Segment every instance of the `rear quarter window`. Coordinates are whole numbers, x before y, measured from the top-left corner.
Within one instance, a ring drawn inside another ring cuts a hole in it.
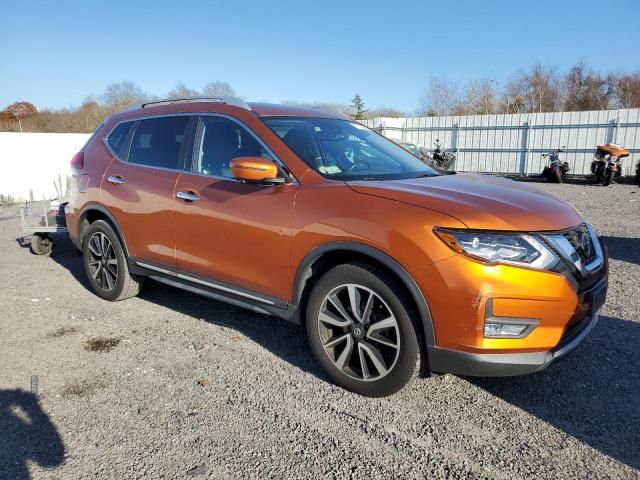
[[[106,138],[105,141],[112,153],[120,159],[126,161],[127,159],[131,137],[131,132],[135,122],[133,120],[128,122],[123,122],[113,129]]]

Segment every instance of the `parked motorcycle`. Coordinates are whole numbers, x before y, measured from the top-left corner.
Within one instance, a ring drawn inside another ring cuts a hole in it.
[[[615,176],[621,176],[622,159],[629,156],[630,152],[623,147],[617,144],[609,143],[609,144],[597,146],[591,166],[591,172],[595,177],[596,183],[606,186],[610,184]]]
[[[549,158],[549,165],[545,166],[542,173],[542,176],[551,182],[558,183],[562,183],[566,181],[568,171],[570,170],[568,162],[559,160],[559,154],[563,152],[565,147],[563,147],[542,155],[542,159]]]
[[[429,158],[431,159],[433,166],[441,170],[446,171],[451,170],[455,163],[456,157],[453,153],[447,151],[446,145],[437,138],[435,142],[434,141],[435,148],[433,152],[429,154]]]

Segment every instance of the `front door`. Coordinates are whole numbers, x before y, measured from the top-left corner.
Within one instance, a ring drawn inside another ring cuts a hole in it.
[[[272,153],[242,124],[226,116],[210,115],[201,117],[191,172],[185,171],[178,180],[176,186],[175,219],[176,255],[178,271],[197,275],[285,300],[289,297],[291,233],[291,215],[297,188],[295,183],[276,186],[269,186],[241,183],[232,178],[229,167],[230,159],[242,156],[262,156],[273,159]]]

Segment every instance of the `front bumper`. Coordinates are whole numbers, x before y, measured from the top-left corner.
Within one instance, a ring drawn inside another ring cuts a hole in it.
[[[465,376],[513,376],[537,372],[547,368],[550,364],[571,352],[579,345],[595,326],[600,315],[596,313],[586,318],[574,329],[555,347],[548,351],[519,353],[489,354],[480,354],[442,348],[435,346],[430,346],[428,351],[429,365],[431,371],[439,373],[450,373]]]

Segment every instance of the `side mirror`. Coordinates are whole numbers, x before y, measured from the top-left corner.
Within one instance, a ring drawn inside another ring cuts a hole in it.
[[[282,184],[286,182],[285,178],[279,176],[278,167],[273,161],[262,157],[236,157],[230,161],[230,169],[234,178],[249,183],[269,185],[278,184]]]

